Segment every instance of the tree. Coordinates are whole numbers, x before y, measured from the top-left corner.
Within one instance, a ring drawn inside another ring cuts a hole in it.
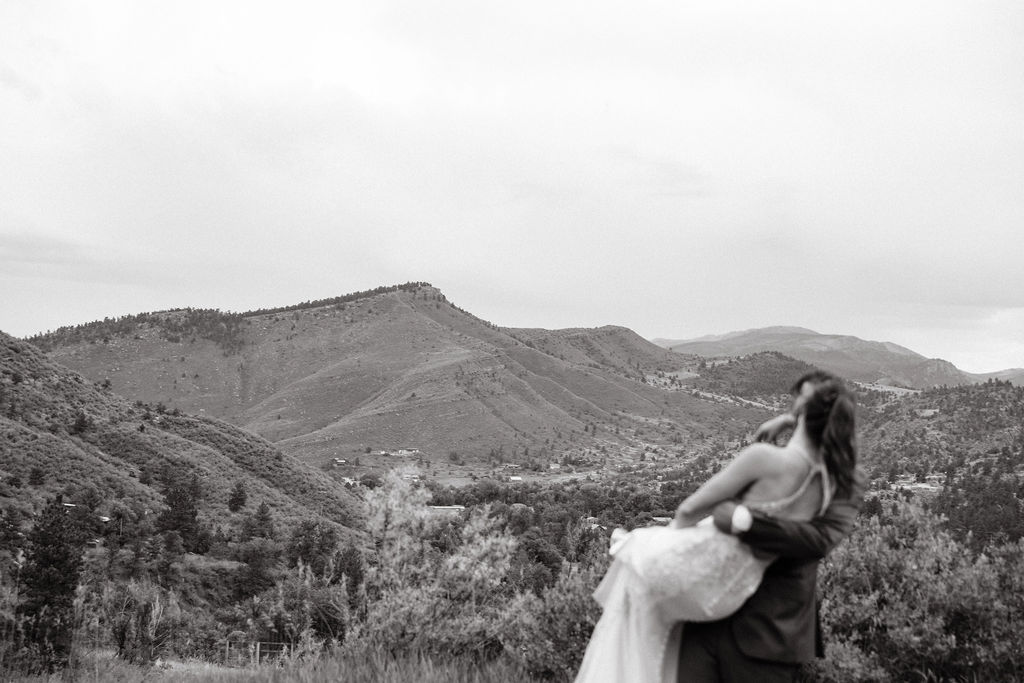
[[[382,479],[380,475],[372,472],[364,473],[360,478],[360,483],[365,487],[369,489],[375,489],[382,485]]]
[[[168,507],[161,513],[157,521],[157,529],[162,532],[169,531],[177,531],[180,535],[186,551],[191,552],[196,552],[200,550],[200,532],[198,520],[198,502],[200,495],[200,489],[198,477],[194,473],[188,481],[180,480],[171,484],[165,494],[165,501]]]
[[[19,525],[20,527],[18,515],[12,507],[5,510],[0,510],[0,559],[6,561],[5,554],[15,555],[17,551],[24,543],[24,534],[20,532]]]
[[[336,566],[335,570],[338,577],[345,576],[350,608],[354,611],[357,607],[358,589],[363,583],[365,575],[365,566],[362,554],[354,545],[350,545],[336,554]]]
[[[23,600],[17,611],[24,619],[26,643],[34,653],[34,662],[47,671],[62,667],[66,662],[71,648],[74,616],[73,601],[82,566],[83,537],[77,523],[64,505],[62,497],[58,496],[49,503],[28,535],[25,564],[21,574]]]
[[[232,490],[228,500],[228,507],[230,511],[237,512],[245,506],[247,501],[247,495],[243,483],[239,481]]]
[[[335,529],[322,522],[305,520],[296,527],[287,545],[286,554],[289,567],[295,567],[300,561],[311,568],[318,575],[322,575],[337,546],[337,533]]]
[[[246,541],[239,546],[236,553],[236,559],[245,564],[239,570],[236,576],[236,593],[238,597],[244,598],[265,590],[274,584],[276,569],[281,552],[280,544],[266,538],[255,537]]]
[[[78,435],[83,433],[92,428],[92,421],[83,411],[79,410],[76,415],[75,421],[72,424],[69,429],[69,433],[73,435]]]
[[[38,466],[33,466],[30,471],[28,478],[28,484],[31,486],[42,486],[45,482],[45,473],[42,468]]]
[[[248,540],[254,538],[259,538],[274,539],[275,533],[273,519],[269,507],[265,501],[262,501],[252,516],[245,519],[243,524],[242,535],[244,540]]]

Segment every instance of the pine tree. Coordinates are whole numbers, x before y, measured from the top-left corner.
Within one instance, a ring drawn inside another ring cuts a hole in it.
[[[69,433],[72,435],[76,435],[81,434],[91,429],[93,425],[92,421],[83,411],[79,410],[76,415],[76,419],[69,428]]]
[[[243,526],[243,538],[247,540],[254,538],[259,538],[274,539],[274,526],[269,506],[264,500],[258,507],[253,516],[245,519]]]
[[[30,469],[28,480],[29,486],[42,486],[45,482],[45,472],[40,466],[35,466]]]
[[[198,519],[198,502],[200,495],[200,488],[197,475],[193,475],[187,482],[179,481],[172,484],[165,493],[165,501],[168,507],[162,512],[157,521],[157,529],[162,532],[167,531],[176,531],[180,534],[186,551],[195,552],[199,550],[200,533]]]
[[[51,671],[64,665],[70,652],[73,629],[73,601],[82,565],[83,536],[75,520],[59,495],[47,505],[27,538],[26,560],[21,576],[23,600],[17,611],[24,619],[26,640],[35,654],[35,663],[45,670]]]
[[[228,507],[230,511],[237,512],[246,505],[247,499],[247,495],[242,482],[237,482],[230,495],[228,501]]]

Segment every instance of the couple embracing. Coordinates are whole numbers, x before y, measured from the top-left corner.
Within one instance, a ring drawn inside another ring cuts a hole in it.
[[[803,376],[794,386],[792,411],[764,423],[755,433],[755,442],[680,504],[670,525],[615,532],[610,552],[614,559],[594,596],[603,608],[575,682],[579,683],[626,683],[745,682],[770,683],[795,680],[801,663],[824,655],[815,594],[818,562],[852,531],[863,494],[863,477],[856,467],[855,399],[839,378],[819,370]],[[785,446],[774,445],[778,437],[790,428],[794,431]]]

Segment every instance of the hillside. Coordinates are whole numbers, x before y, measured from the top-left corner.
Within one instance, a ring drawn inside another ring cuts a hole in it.
[[[765,401],[775,400],[779,395],[788,396],[795,380],[815,369],[812,365],[776,352],[768,351],[717,361],[704,361],[697,367],[697,376],[680,381],[685,385],[712,392]]]
[[[283,453],[268,442],[214,418],[157,411],[128,400],[50,360],[33,346],[0,332],[0,506],[26,511],[60,491],[70,503],[88,498],[109,515],[113,502],[139,510],[159,510],[163,505],[160,484],[174,477],[198,474],[201,490],[200,518],[208,522],[225,522],[252,511],[228,512],[227,503],[231,489],[240,481],[248,492],[249,509],[264,501],[284,526],[320,516],[344,528],[358,523],[358,502],[345,488],[316,470]]]
[[[975,375],[961,371],[948,361],[927,358],[907,348],[888,342],[866,341],[853,336],[820,334],[811,330],[793,327],[770,327],[682,341],[674,340],[659,340],[661,344],[679,353],[713,357],[740,356],[763,351],[776,351],[856,381],[921,389],[933,386],[966,384],[984,381],[991,377],[1006,379],[1017,376],[1013,370],[987,375]]]
[[[49,350],[50,357],[96,381],[110,380],[112,390],[130,398],[227,420],[272,441],[288,453],[320,466],[334,456],[380,462],[373,452],[415,447],[429,462],[503,460],[544,463],[560,458],[590,458],[591,462],[653,440],[698,445],[708,433],[742,434],[764,414],[754,409],[721,404],[653,385],[647,378],[655,373],[693,368],[696,360],[669,353],[623,328],[548,331],[499,328],[452,305],[440,291],[422,282],[268,311],[233,314],[189,310],[147,314],[57,331],[31,340]]]
[[[1006,455],[1012,468],[1024,465],[1024,388],[993,380],[980,384],[930,389],[881,402],[862,412],[860,431],[871,472],[877,477],[903,472],[944,474],[947,469],[957,470],[991,456]]]
[[[861,412],[861,449],[867,472],[877,480],[904,486],[933,500],[933,508],[948,519],[950,529],[970,545],[979,549],[989,542],[1000,539],[1013,542],[1024,536],[1024,408],[1024,388],[993,380],[981,384],[936,388],[892,400]]]

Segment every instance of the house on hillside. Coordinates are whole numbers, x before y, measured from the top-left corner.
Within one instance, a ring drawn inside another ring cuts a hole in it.
[[[394,450],[384,449],[377,452],[378,455],[385,456],[408,457],[415,457],[420,455],[421,451],[416,448],[399,448]]]
[[[523,480],[522,476],[510,476],[509,478],[509,482],[514,482],[512,483],[518,482],[522,482]]]
[[[461,513],[465,510],[465,506],[461,505],[431,505],[427,507],[432,513],[443,514],[456,515]]]
[[[332,465],[333,467],[337,467],[343,465],[347,463],[346,459],[335,457],[332,461]]]
[[[561,465],[558,463],[553,463],[549,464],[549,470],[552,471],[558,471],[561,469]]]

